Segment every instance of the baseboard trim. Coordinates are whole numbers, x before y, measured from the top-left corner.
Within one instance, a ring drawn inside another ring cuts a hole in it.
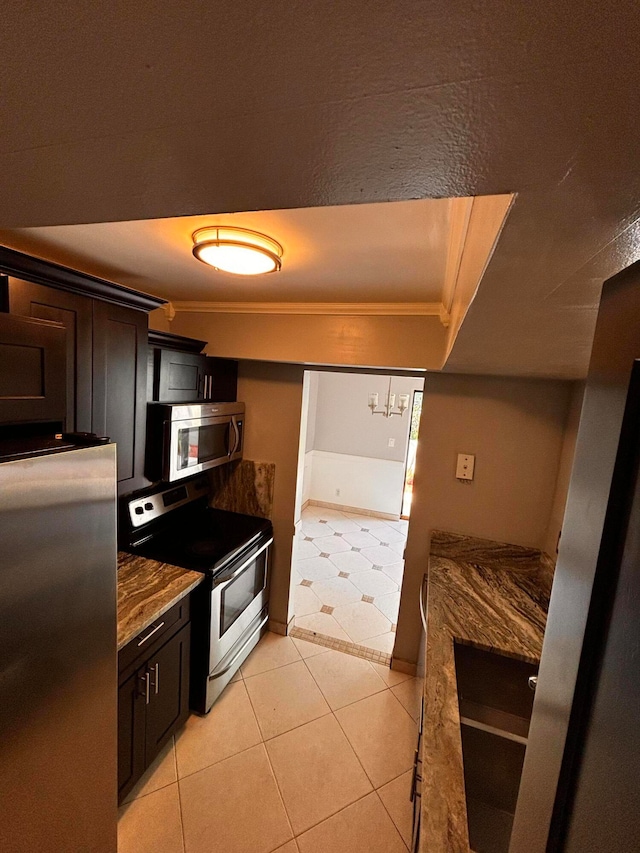
[[[311,499],[305,503],[303,509],[309,506],[317,506],[345,512],[380,518],[384,520],[391,520],[398,521],[401,517],[397,514],[385,513],[352,506],[342,505],[330,502],[315,500]]]
[[[390,668],[395,671],[415,677],[417,672],[417,664],[397,658],[397,657],[392,656]]]

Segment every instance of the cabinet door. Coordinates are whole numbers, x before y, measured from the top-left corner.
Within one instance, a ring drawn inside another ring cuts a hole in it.
[[[97,301],[93,302],[93,407],[92,430],[98,434],[107,435],[117,446],[117,466],[118,490],[122,494],[144,486],[147,482],[143,477],[146,415],[147,341],[147,316],[144,312]]]
[[[238,362],[234,360],[212,357],[207,357],[206,361],[207,379],[205,386],[207,400],[218,402],[235,402],[237,398],[237,380]]]
[[[159,352],[158,364],[157,401],[169,403],[190,402],[204,399],[204,389],[207,359],[205,355],[162,349]]]
[[[134,674],[119,687],[118,694],[118,795],[121,800],[130,790],[145,770],[145,718],[146,684],[144,671]]]
[[[150,680],[150,700],[146,708],[146,765],[150,763],[175,730],[186,721],[189,713],[189,671],[190,625],[186,625],[148,661],[147,670]]]
[[[66,431],[91,431],[92,415],[91,409],[92,377],[92,300],[87,297],[16,279],[12,277],[9,281],[9,305],[12,313],[61,323],[66,329]]]

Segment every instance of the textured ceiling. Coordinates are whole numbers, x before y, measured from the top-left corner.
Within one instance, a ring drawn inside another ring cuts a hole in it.
[[[638,56],[640,4],[624,0],[608,5],[586,1],[521,3],[402,0],[385,4],[279,0],[210,6],[194,0],[127,3],[10,4],[3,11],[2,78],[4,115],[0,137],[0,226],[7,229],[35,226],[511,192],[518,193],[498,246],[461,329],[447,365],[449,369],[574,377],[585,372],[601,281],[640,256],[640,208]]]

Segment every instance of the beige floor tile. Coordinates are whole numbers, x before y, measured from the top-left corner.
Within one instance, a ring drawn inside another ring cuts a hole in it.
[[[382,567],[382,572],[385,574],[400,587],[401,587],[404,575],[404,561],[400,561],[390,565],[386,565]]]
[[[226,853],[270,853],[293,837],[264,746],[261,744],[255,747],[196,773],[180,781],[180,790],[186,853],[210,853],[214,850]]]
[[[294,587],[293,597],[294,611],[295,616],[300,617],[319,612],[324,602],[320,599],[316,593],[311,587],[298,585]]]
[[[316,557],[320,554],[319,549],[314,545],[312,541],[309,541],[302,536],[296,537],[293,550],[294,560]]]
[[[371,791],[371,785],[346,737],[333,715],[329,715],[298,728],[267,742],[266,746],[284,803],[295,834],[303,832]]]
[[[299,853],[299,849],[295,840],[291,840],[286,844],[282,846],[277,848],[273,853]]]
[[[330,535],[329,529],[326,524],[323,524],[318,521],[307,521],[303,520],[302,525],[302,533],[305,537],[309,537],[314,539],[325,536]]]
[[[380,787],[408,770],[412,767],[413,755],[417,739],[417,727],[400,703],[389,689],[335,711],[337,718],[374,786]]]
[[[392,691],[396,697],[411,716],[416,722],[419,718],[424,688],[424,683],[422,679],[412,678],[392,687]]]
[[[313,582],[313,592],[321,602],[323,604],[335,607],[361,600],[362,594],[348,578],[337,577],[326,579],[321,581]],[[298,615],[298,609],[295,614]]]
[[[174,783],[138,799],[120,808],[118,826],[118,853],[184,853],[178,785]]]
[[[300,656],[291,638],[271,632],[266,632],[258,644],[251,653],[241,668],[243,679],[299,660]]]
[[[310,658],[306,663],[332,710],[335,710],[386,689],[386,685],[366,660],[337,651],[331,651],[326,655]]]
[[[369,637],[362,641],[362,644],[369,648],[382,651],[388,654],[392,654],[395,642],[396,634],[390,631],[377,636]]]
[[[339,624],[354,642],[359,643],[369,637],[374,637],[390,631],[391,622],[372,604],[361,601],[335,608],[332,615]]]
[[[173,738],[169,742],[162,750],[145,773],[124,800],[124,804],[146,795],[177,781],[176,763]]]
[[[359,548],[359,549],[369,547],[375,547],[379,545],[379,540],[377,539],[369,533],[365,533],[360,530],[356,531],[358,532],[346,533],[343,537],[351,546]]]
[[[240,669],[238,669],[231,679],[232,680],[228,683],[234,683],[242,680],[242,675]]]
[[[352,520],[344,517],[340,518],[328,519],[328,526],[335,532],[345,533],[358,532],[360,529],[358,525]]]
[[[406,844],[410,847],[412,836],[413,805],[410,800],[410,795],[412,776],[412,770],[379,788],[377,792],[395,825]]]
[[[329,649],[327,647],[314,643],[313,643],[293,637],[292,639],[302,658],[305,659],[316,656],[320,654],[328,653]]]
[[[373,668],[388,686],[392,687],[405,681],[413,677],[408,674],[393,670],[388,666],[375,663],[372,663]]]
[[[297,838],[300,853],[406,853],[406,848],[393,823],[377,795],[372,793]]]
[[[395,529],[388,524],[385,528],[379,527],[372,530],[372,535],[381,542],[384,542],[388,545],[393,542],[406,542],[406,535],[402,532]]]
[[[372,567],[372,563],[363,556],[357,551],[351,550],[330,555],[329,559],[341,572],[348,572],[351,576],[361,572],[371,571]]]
[[[316,633],[342,640],[349,641],[352,640],[347,633],[338,623],[333,616],[325,613],[317,613],[295,619],[295,625],[312,631]]]
[[[228,685],[224,692],[206,716],[191,715],[184,727],[176,737],[176,753],[179,778],[184,777],[251,747],[261,742],[262,737],[243,681]]]
[[[265,740],[276,736],[324,715],[331,711],[304,662],[300,661],[244,679],[262,734]]]
[[[363,549],[361,553],[375,565],[383,566],[393,564],[398,562],[398,556],[396,552],[378,543],[377,547],[368,547]]]

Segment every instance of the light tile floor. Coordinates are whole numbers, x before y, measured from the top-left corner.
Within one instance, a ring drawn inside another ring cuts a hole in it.
[[[391,654],[394,643],[404,565],[403,557],[408,525],[407,520],[393,521],[311,505],[303,511],[301,525],[294,542],[294,558],[292,570],[295,574],[294,610],[296,627]]]
[[[410,780],[420,696],[418,680],[369,661],[289,637],[267,633],[207,717],[191,716],[183,729],[168,745],[120,809],[118,853],[353,853],[407,853],[411,834]]]

